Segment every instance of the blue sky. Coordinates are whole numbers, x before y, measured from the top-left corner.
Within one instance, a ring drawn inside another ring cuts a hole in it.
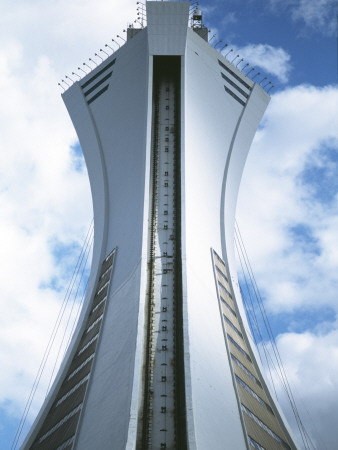
[[[337,67],[335,27],[336,5],[334,0],[228,0],[200,2],[205,22],[215,36],[213,46],[220,40],[245,60],[239,66],[250,63],[274,84],[269,105],[251,149],[243,177],[239,197],[237,219],[291,385],[308,431],[317,448],[334,449],[337,441],[338,357],[338,206]],[[0,372],[0,449],[10,448],[23,410],[52,328],[92,218],[90,191],[75,132],[61,100],[59,82],[100,49],[136,18],[136,1],[102,0],[99,4],[93,0],[60,0],[51,3],[38,0],[2,0],[0,10],[0,184],[2,276],[0,287],[1,316],[0,321],[0,365],[7,369]],[[37,395],[27,422],[31,423],[45,394],[48,383],[48,376]],[[286,405],[280,392],[281,405]]]

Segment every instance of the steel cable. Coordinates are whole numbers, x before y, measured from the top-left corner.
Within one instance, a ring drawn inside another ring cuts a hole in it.
[[[12,443],[11,449],[14,450],[17,446],[30,409],[32,403],[40,381],[50,353],[66,307],[73,284],[79,270],[79,264],[83,257],[83,251],[87,241],[90,235],[90,231],[93,225],[93,218],[88,230],[83,244],[82,245],[80,253],[69,284],[67,288],[66,293],[63,300],[55,323],[50,337],[48,342],[41,362],[35,378],[27,401]]]

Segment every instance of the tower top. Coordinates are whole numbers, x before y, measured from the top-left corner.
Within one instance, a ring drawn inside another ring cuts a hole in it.
[[[148,36],[149,50],[151,55],[183,55],[185,51],[187,30],[189,18],[189,12],[190,2],[162,2],[150,1],[146,3],[147,13],[147,20]]]

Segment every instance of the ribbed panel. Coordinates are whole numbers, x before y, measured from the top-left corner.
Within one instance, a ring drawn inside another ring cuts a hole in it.
[[[89,347],[78,356],[75,358],[74,359],[67,374],[67,375],[66,379],[70,373],[71,373],[85,361],[90,355],[94,353],[96,345],[96,342],[93,342]],[[79,349],[81,348],[80,346]]]
[[[245,340],[244,341],[245,331],[238,319],[227,306],[228,304],[238,315],[238,311],[235,303],[236,301],[231,291],[230,285],[225,279],[229,279],[225,264],[217,254],[213,251],[213,257],[215,280],[218,289],[219,295],[223,298],[227,305],[219,298],[219,303],[221,306],[223,325],[227,334],[228,345],[230,352],[229,359],[236,383],[239,400],[241,404],[254,414],[263,424],[271,430],[271,434],[275,433],[281,440],[285,441],[285,445],[287,448],[287,440],[281,427],[280,423],[274,413],[269,400],[262,387],[262,381],[256,370]],[[273,449],[286,448],[271,435],[266,430],[245,413],[243,413],[245,424],[249,424],[246,428],[247,434],[253,438],[256,442],[267,450]],[[253,379],[232,359],[231,354],[257,379],[260,385]],[[251,361],[235,346],[231,339],[250,357]],[[237,333],[234,327],[239,331]],[[242,338],[239,333],[244,337]]]
[[[214,262],[215,262],[215,266],[221,271],[228,281],[228,276],[226,272],[226,270],[224,266],[219,260],[215,259]],[[223,276],[222,279],[224,279]],[[229,288],[229,285],[228,286]]]
[[[70,411],[63,407],[62,406],[56,414],[53,409],[48,415],[47,419],[46,419],[39,435],[39,437],[33,445],[32,448],[41,448],[40,445],[44,445],[49,438],[49,436],[45,438],[45,436],[48,432],[52,431],[50,436],[52,436],[59,432],[60,429],[66,428],[67,422],[71,422],[73,416],[67,420],[59,426],[57,426],[60,421],[69,414],[71,410],[72,410],[81,404],[81,398],[77,403],[74,404]],[[42,442],[38,442],[41,438]],[[57,427],[53,430],[52,432],[53,427]],[[38,447],[34,446],[38,444]],[[64,440],[62,437],[62,441]],[[51,448],[53,447],[48,447]]]
[[[103,313],[105,305],[105,302],[104,302],[92,313],[91,313],[88,319],[88,327],[94,322]]]
[[[248,416],[244,413],[244,418],[247,434],[251,437],[258,443],[267,450],[285,450],[285,447],[277,441],[271,436]]]
[[[103,273],[110,267],[108,266],[112,266],[114,256],[114,252],[111,252],[103,262],[102,265],[101,273]]]
[[[93,359],[91,359],[88,363],[79,370],[75,375],[70,378],[70,380],[64,382],[59,392],[59,396],[61,397],[67,393],[69,391],[81,380],[87,375],[89,374],[93,363]]]
[[[228,311],[231,313],[231,317],[237,317],[237,313],[234,307],[234,305],[230,298],[229,297],[223,298],[225,297],[222,297],[221,302],[221,307],[223,311]]]
[[[235,363],[233,366],[234,373],[238,375],[251,389],[267,403],[269,403],[269,401],[265,393],[261,387],[253,380]],[[253,372],[253,366],[252,366],[250,371]]]
[[[71,449],[73,445],[74,441],[74,435],[72,435],[69,439],[65,440],[62,444],[58,446],[56,450],[64,450]]]
[[[84,335],[84,338],[87,333],[91,332],[92,328],[93,330],[102,319],[102,317],[96,317],[92,314],[91,314],[88,319],[87,325],[86,328]]]
[[[237,319],[225,305],[224,306],[222,309],[224,314],[232,323],[239,331],[241,331],[241,327],[238,320]],[[230,304],[229,306],[231,306]]]
[[[229,298],[229,292],[228,292],[220,285],[219,284],[220,294],[223,296],[227,296],[224,298]],[[226,286],[227,283],[220,277],[219,276],[218,281],[223,284],[225,288],[229,291],[228,286]]]
[[[93,325],[91,329],[89,331],[85,331],[78,348],[80,354],[82,351],[85,345],[97,334],[100,329],[101,324],[102,320],[100,320],[96,322],[95,325],[91,324],[87,324],[86,330],[88,330],[88,327],[92,325]]]
[[[287,439],[281,429],[275,416],[273,415],[262,405],[248,392],[244,389],[241,385],[237,384],[240,399],[241,403],[245,406],[251,411],[253,411],[256,416],[275,433],[282,439],[285,440]]]
[[[58,446],[63,442],[64,442],[74,435],[78,421],[80,413],[80,411],[73,416],[58,428],[53,433],[40,443],[33,444],[32,449],[41,450],[49,450],[54,449]]]
[[[78,354],[81,350],[81,354],[84,348],[98,333],[100,326],[100,322],[98,322],[89,332],[85,334],[80,343],[78,347]]]
[[[94,298],[93,304],[93,308],[96,308],[94,307],[102,301],[107,294],[108,288],[108,286],[107,286],[99,293],[101,294],[96,295]]]
[[[71,449],[73,445],[74,441],[74,435],[72,435],[69,439],[65,440],[60,446],[58,446],[56,450],[64,450]]]
[[[98,292],[104,284],[108,282],[110,278],[111,270],[109,270],[99,281],[97,289]]]
[[[49,422],[45,426],[42,434],[46,432],[60,421],[67,414],[78,405],[82,402],[87,384],[88,380],[82,384],[63,401],[57,406],[51,409],[49,416],[50,416]]]
[[[228,296],[223,295],[223,291],[224,293],[223,289],[221,294],[224,299],[228,305],[232,308],[232,310],[236,312],[236,316],[237,315],[236,308],[234,301]],[[225,306],[221,300],[221,304],[225,307],[223,308],[226,308],[226,304]]]
[[[244,341],[229,325],[226,328],[227,332],[236,343],[248,354],[249,354],[248,350]]]
[[[98,284],[84,332],[79,343],[72,362],[66,374],[52,406],[47,415],[31,448],[42,449],[56,449],[57,447],[66,448],[71,446],[73,441],[66,443],[69,439],[74,437],[80,415],[80,410],[74,413],[74,409],[83,404],[98,340],[98,335],[102,323],[103,315],[105,308],[106,300],[112,267],[114,252],[103,262],[100,275],[101,278]],[[106,283],[107,284],[103,290],[98,295],[98,293]],[[78,368],[80,370],[72,375]],[[94,325],[88,332],[87,329]],[[98,304],[98,308],[93,311]]]
[[[257,372],[256,372],[252,363],[250,363],[250,361],[230,342],[228,342],[230,350],[230,353],[234,355],[252,374],[258,378]]]

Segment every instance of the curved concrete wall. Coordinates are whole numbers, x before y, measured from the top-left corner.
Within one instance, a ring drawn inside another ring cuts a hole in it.
[[[102,260],[116,247],[115,264],[104,318],[104,322],[76,436],[75,448],[84,449],[100,448],[131,449],[136,447],[137,429],[143,392],[142,367],[144,355],[150,196],[152,97],[152,54],[182,55],[181,138],[181,210],[184,359],[188,448],[193,449],[242,449],[248,447],[225,343],[210,252],[211,247],[221,254],[229,269],[234,290],[250,346],[254,348],[239,291],[234,258],[234,222],[238,189],[247,154],[260,120],[270,99],[261,87],[255,84],[227,62],[219,53],[187,26],[189,2],[147,2],[149,27],[141,31],[81,81],[74,84],[63,96],[81,144],[87,164],[93,198],[95,235],[92,268],[84,308],[70,348],[49,396],[25,444],[30,446],[49,409],[77,346],[97,281]]]
[[[182,175],[184,196],[184,254],[186,275],[185,282],[187,308],[186,331],[189,348],[187,354],[190,364],[191,385],[186,389],[190,394],[189,421],[194,434],[191,438],[191,447],[221,449],[225,448],[238,449],[247,448],[225,345],[210,254],[210,247],[221,253],[224,236],[227,242],[233,238],[234,217],[238,188],[247,152],[269,98],[262,89],[258,88],[265,107],[257,110],[255,104],[251,107],[253,92],[247,100],[245,106],[225,91],[219,60],[225,61],[216,51],[189,28],[185,61],[185,107],[184,170]],[[226,209],[227,226],[220,227],[221,215]]]
[[[143,32],[137,35],[112,56],[116,58],[108,90],[88,106],[95,131],[95,138],[98,143],[95,147],[89,138],[90,128],[79,113],[76,117],[71,113],[87,162],[92,189],[94,209],[95,245],[103,247],[97,250],[98,262],[116,246],[116,261],[104,323],[93,370],[86,396],[86,406],[83,410],[77,435],[76,448],[106,448],[114,441],[114,448],[124,448],[128,439],[130,414],[137,414],[137,405],[131,405],[134,390],[138,391],[137,384],[139,380],[140,367],[135,375],[135,360],[139,367],[142,360],[134,357],[142,351],[135,348],[142,343],[145,286],[147,247],[147,225],[149,200],[150,132],[151,100],[151,68],[147,48],[147,34]]]

